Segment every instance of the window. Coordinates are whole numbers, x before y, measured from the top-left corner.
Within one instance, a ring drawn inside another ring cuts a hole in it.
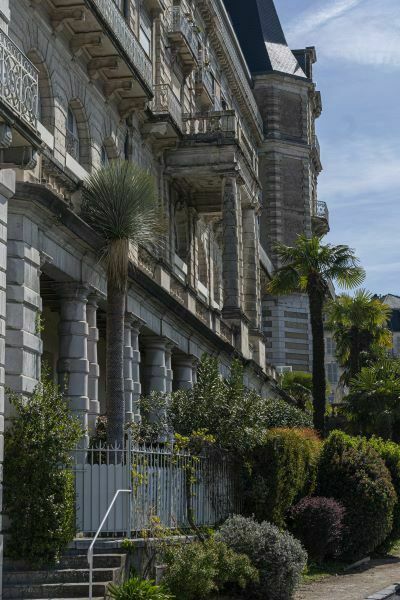
[[[328,380],[332,385],[336,385],[338,382],[338,367],[337,363],[328,363],[326,366],[327,372],[327,376]]]
[[[79,161],[80,155],[80,147],[78,131],[76,120],[73,110],[69,107],[67,112],[66,135],[66,150],[74,159]]]
[[[142,47],[148,56],[152,55],[151,54],[152,26],[152,22],[148,14],[142,9],[140,15],[139,40]]]
[[[336,345],[333,339],[334,338],[328,337],[326,339],[326,353],[329,355],[334,356],[336,352]]]

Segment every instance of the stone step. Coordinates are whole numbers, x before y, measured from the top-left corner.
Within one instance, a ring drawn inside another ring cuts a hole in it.
[[[3,586],[3,600],[33,600],[63,599],[67,598],[74,599],[78,598],[87,600],[89,596],[89,585],[84,583],[70,583],[60,584],[49,584],[21,585],[7,585]],[[104,599],[109,582],[97,582],[93,584],[93,596]]]
[[[100,568],[115,568],[124,566],[126,558],[126,554],[96,554],[93,558],[93,566],[95,569]],[[87,554],[78,554],[76,555],[71,555],[63,557],[56,568],[59,569],[88,568]]]
[[[9,585],[23,585],[67,583],[88,583],[89,579],[89,569],[61,569],[41,571],[5,571],[3,574],[3,583]],[[117,581],[120,568],[97,568],[93,570],[93,582]]]

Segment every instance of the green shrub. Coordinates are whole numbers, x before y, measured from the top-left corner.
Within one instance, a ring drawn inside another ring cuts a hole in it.
[[[133,577],[122,584],[118,586],[114,585],[109,586],[108,591],[109,597],[113,600],[174,600],[174,596],[167,592],[163,586],[155,585],[153,581],[142,580],[136,577]]]
[[[61,394],[57,386],[46,377],[36,388],[31,398],[27,401],[21,396],[10,393],[10,401],[17,413],[5,437],[4,490],[5,511],[10,519],[9,533],[10,537],[7,547],[8,554],[13,558],[25,560],[34,565],[42,564],[54,561],[75,535],[75,500],[73,474],[66,469],[71,463],[71,452],[83,434],[78,420],[72,417],[66,401]]]
[[[390,536],[390,540],[396,540],[400,538],[400,446],[394,442],[386,441],[380,438],[373,437],[369,441],[369,443],[375,450],[383,460],[391,475],[393,485],[398,499],[395,505],[393,515],[393,527]]]
[[[316,482],[318,460],[321,443],[314,433],[310,430],[288,429],[274,429],[266,433],[262,444],[253,449],[250,456],[250,475],[247,485],[248,489],[245,493],[247,514],[254,514],[259,521],[268,520],[279,526],[284,526],[286,513],[293,504],[301,498],[312,494],[315,488]]]
[[[393,523],[393,512],[397,499],[390,474],[384,463],[375,450],[369,445],[365,439],[351,437],[339,431],[333,431],[324,444],[319,467],[318,484],[318,493],[323,496],[332,497],[339,501],[345,506],[346,512],[344,523],[345,531],[343,542],[343,554],[345,558],[357,560],[375,550],[387,537],[391,531]]]
[[[227,586],[236,586],[242,589],[246,588],[247,584],[258,580],[258,573],[247,556],[238,554],[222,542],[211,538],[202,543],[200,542],[189,543],[177,546],[166,547],[163,553],[163,559],[167,567],[164,578],[165,585],[176,595],[179,600],[201,600],[208,597],[212,592],[219,592]]]
[[[253,519],[240,516],[234,516],[225,522],[216,536],[238,553],[246,554],[259,572],[259,583],[251,586],[249,590],[250,595],[246,597],[274,600],[287,600],[292,598],[307,562],[307,554],[299,542],[289,532],[281,531],[275,526],[267,522],[258,523]]]

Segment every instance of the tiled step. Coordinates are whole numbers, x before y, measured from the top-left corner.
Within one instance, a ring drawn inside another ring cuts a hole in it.
[[[3,583],[6,585],[23,585],[67,583],[88,583],[89,579],[89,569],[56,569],[58,570],[36,571],[5,571],[3,574]],[[119,572],[119,568],[97,568],[93,570],[93,582],[116,581]]]
[[[76,598],[85,599],[89,598],[89,585],[84,583],[67,583],[63,584],[45,584],[23,585],[7,585],[3,586],[3,600],[22,600],[27,599],[32,600],[43,599],[63,599],[67,598],[76,599]],[[93,596],[104,599],[109,582],[97,582],[93,584]]]

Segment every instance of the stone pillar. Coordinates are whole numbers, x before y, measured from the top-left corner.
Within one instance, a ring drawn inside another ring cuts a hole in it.
[[[147,336],[144,338],[145,350],[144,376],[144,389],[146,396],[150,396],[151,392],[159,392],[165,394],[168,392],[170,384],[169,381],[169,372],[168,344],[168,339],[158,336]],[[158,411],[150,411],[149,419],[156,422],[164,416]]]
[[[6,385],[16,392],[31,396],[40,377],[42,348],[41,333],[41,316],[42,304],[40,294],[40,275],[41,259],[38,247],[38,229],[28,216],[17,213],[12,214],[9,210],[8,227],[7,256],[7,309],[6,354],[5,366],[6,372]],[[6,402],[6,418],[10,418],[12,411],[11,407]]]
[[[172,366],[172,346],[171,344],[167,344],[165,357],[166,355],[166,365],[167,381],[166,390],[168,394],[171,394],[173,390],[173,378],[174,378]]]
[[[225,177],[223,184],[222,215],[223,262],[223,274],[224,296],[223,307],[224,311],[237,311],[240,307],[240,251],[239,228],[239,196],[236,177]]]
[[[87,352],[89,364],[88,387],[89,406],[88,421],[88,425],[90,433],[95,431],[96,420],[100,413],[100,405],[98,393],[98,386],[100,371],[98,360],[98,352],[97,347],[99,339],[99,332],[97,326],[97,313],[98,305],[96,295],[89,295],[86,310],[87,315],[88,331]]]
[[[74,282],[60,285],[59,290],[61,303],[59,333],[59,354],[58,371],[60,387],[68,398],[72,413],[79,418],[84,429],[83,444],[88,444],[88,424],[89,402],[88,392],[89,372],[88,345],[89,329],[87,319],[87,306],[88,288],[82,284]]]
[[[14,171],[8,170],[0,170],[0,599],[2,596],[2,576],[3,554],[2,499],[3,465],[4,457],[4,408],[5,400],[4,395],[5,373],[6,317],[6,283],[7,261],[7,223],[8,201],[15,193],[15,175]]]
[[[133,420],[136,422],[140,422],[141,415],[140,412],[140,402],[139,404],[142,389],[141,388],[140,370],[141,356],[139,345],[140,324],[137,320],[133,320],[131,324],[131,336],[132,358],[132,380],[133,384],[132,395],[132,404]]]
[[[244,267],[243,271],[244,287],[244,310],[251,323],[253,329],[260,330],[261,326],[261,302],[260,279],[259,237],[259,231],[257,214],[255,206],[248,206],[242,211],[243,235],[243,259]]]
[[[192,388],[194,384],[195,366],[196,368],[197,360],[193,356],[182,354],[175,354],[173,360],[173,372],[174,376],[173,383],[173,387],[174,391],[179,390],[187,390]]]

